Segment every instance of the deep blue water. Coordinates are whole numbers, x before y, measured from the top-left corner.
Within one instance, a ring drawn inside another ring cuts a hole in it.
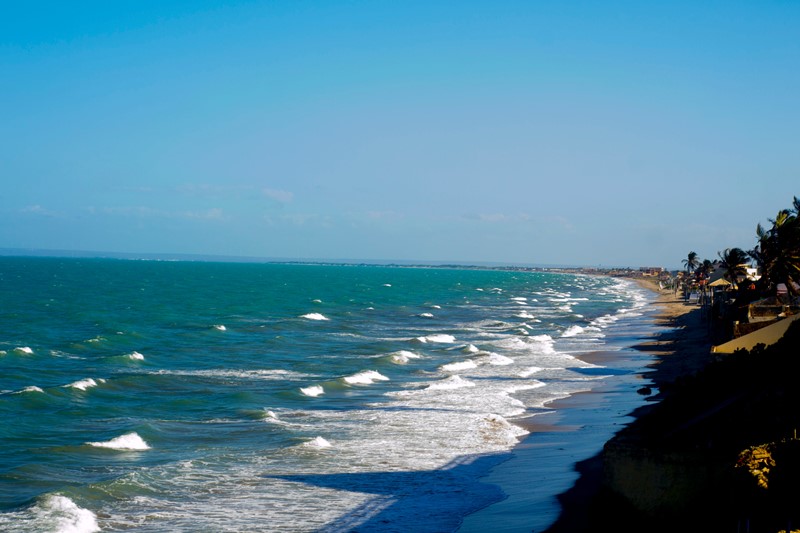
[[[618,349],[625,343],[614,329],[639,317],[649,295],[625,280],[570,274],[460,269],[0,257],[0,531],[455,531],[467,514],[506,498],[503,488],[480,478],[507,459],[526,433],[519,421],[549,411],[548,401],[595,388],[617,371],[587,364],[578,357],[588,351]]]

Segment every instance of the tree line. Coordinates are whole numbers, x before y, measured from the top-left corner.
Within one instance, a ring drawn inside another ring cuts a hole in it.
[[[768,219],[770,226],[766,227],[759,223],[756,228],[757,241],[752,249],[746,251],[738,247],[728,248],[718,252],[719,259],[713,262],[707,259],[700,261],[696,252],[690,252],[682,261],[687,275],[693,275],[698,279],[707,279],[716,268],[722,269],[724,278],[735,285],[740,276],[745,275],[748,262],[752,260],[759,269],[761,277],[756,283],[758,292],[765,295],[776,295],[778,284],[784,284],[789,294],[796,297],[800,292],[800,217],[800,200],[795,196],[790,208],[780,210],[774,219]]]

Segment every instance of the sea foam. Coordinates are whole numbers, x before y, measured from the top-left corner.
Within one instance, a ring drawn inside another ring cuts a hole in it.
[[[343,378],[346,383],[351,384],[363,384],[368,385],[373,383],[376,381],[387,381],[390,379],[375,371],[369,371],[365,371]]]
[[[309,313],[301,316],[301,318],[304,318],[310,320],[322,321],[329,320],[327,317],[320,313]]]
[[[518,375],[523,378],[525,378],[530,377],[530,376],[543,370],[543,368],[541,367],[537,367],[533,366],[535,367],[530,367],[522,371],[520,371]]]
[[[476,363],[472,361],[462,361],[446,364],[441,366],[441,371],[451,372],[465,370],[473,369],[477,367]]]
[[[136,432],[131,432],[107,441],[101,442],[86,442],[90,446],[106,448],[118,450],[146,450],[151,448]]]
[[[431,384],[425,389],[432,391],[437,390],[449,390],[475,386],[475,383],[464,379],[459,376],[455,375]]]
[[[80,507],[69,498],[61,495],[48,495],[41,499],[35,508],[36,517],[35,523],[43,525],[43,530],[52,531],[56,533],[93,533],[101,530],[97,522],[96,515],[90,511]]]
[[[25,346],[23,347],[18,347],[14,349],[14,352],[18,354],[31,355],[35,352],[29,347]]]
[[[132,352],[127,357],[132,360],[144,360],[144,355],[136,351]]]
[[[480,431],[482,436],[485,441],[492,442],[508,446],[513,446],[518,442],[518,438],[530,432],[511,423],[503,417],[494,413],[483,418],[480,425]]]
[[[491,352],[489,355],[489,359],[488,360],[489,364],[498,366],[511,365],[514,361],[513,359],[506,356]]]
[[[227,330],[226,326],[221,324],[216,324],[218,325],[214,325],[213,328],[220,331],[225,331]]]

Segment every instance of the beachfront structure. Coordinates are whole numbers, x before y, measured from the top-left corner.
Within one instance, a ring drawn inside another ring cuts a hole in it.
[[[640,274],[644,277],[657,277],[661,275],[661,273],[666,270],[662,267],[640,267],[639,270]]]
[[[740,349],[751,350],[760,344],[765,346],[769,346],[781,339],[788,329],[791,324],[800,318],[800,314],[794,314],[772,323],[767,326],[736,338],[720,345],[712,346],[711,351],[716,354],[731,354]]]

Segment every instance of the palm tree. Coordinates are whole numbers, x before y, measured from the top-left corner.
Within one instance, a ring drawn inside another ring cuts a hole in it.
[[[697,257],[697,253],[693,251],[690,251],[686,259],[682,260],[682,262],[685,266],[687,274],[695,270],[699,263]]]
[[[725,271],[723,276],[735,286],[738,282],[739,276],[746,275],[746,263],[749,255],[739,248],[728,248],[718,253],[720,260],[720,267]]]
[[[800,200],[794,196],[792,209],[786,209],[779,211],[775,219],[769,219],[773,227],[766,229],[758,223],[757,229],[758,243],[756,248],[749,253],[758,263],[762,270],[766,285],[773,289],[778,283],[784,283],[791,294],[798,294],[794,284],[800,284]]]
[[[703,279],[704,278],[708,278],[715,268],[713,264],[710,260],[706,259],[696,268],[696,274],[699,278]]]

